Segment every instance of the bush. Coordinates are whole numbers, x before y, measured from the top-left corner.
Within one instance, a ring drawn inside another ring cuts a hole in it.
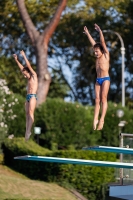
[[[15,139],[11,140],[7,139],[4,143],[3,147],[4,155],[4,162],[9,166],[24,174],[33,179],[37,179],[45,181],[56,182],[62,185],[62,184],[66,183],[77,190],[91,200],[104,199],[105,189],[106,184],[114,180],[114,169],[105,167],[95,167],[82,165],[64,164],[50,163],[30,161],[14,160],[13,157],[16,156],[20,156],[29,154],[32,155],[49,156],[58,157],[71,158],[97,160],[104,160],[115,161],[116,159],[115,154],[90,151],[81,151],[72,150],[74,151],[62,150],[53,152],[38,146],[32,140],[25,144],[23,139],[19,138],[20,139]]]
[[[77,103],[64,102],[63,100],[59,99],[49,99],[48,97],[47,101],[38,107],[35,112],[35,122],[34,126],[39,126],[42,130],[41,136],[40,134],[39,144],[44,147],[54,150],[59,149],[80,149],[84,146],[102,145],[111,146],[119,146],[119,128],[118,126],[119,120],[124,120],[128,122],[127,123],[121,132],[132,133],[133,111],[125,107],[124,108],[119,105],[109,102],[107,113],[105,119],[103,130],[99,131],[94,131],[92,126],[93,122],[94,108],[93,106],[82,106],[81,104]],[[13,113],[17,116],[14,120],[10,119],[7,114],[6,122],[8,127],[8,134],[13,134],[17,137],[24,136],[25,132],[25,123],[24,98],[18,95],[13,96],[18,99],[18,103],[12,106]],[[121,119],[116,116],[116,111],[119,109],[123,109],[125,114]],[[33,138],[34,134],[30,137]]]
[[[62,182],[68,183],[79,192],[81,193],[89,199],[91,200],[104,199],[104,196],[106,192],[107,184],[108,183],[114,181],[114,170],[113,168],[101,167],[89,166],[81,165],[77,165],[67,164],[69,165],[64,164],[60,165],[61,164],[56,164],[58,168],[54,174],[54,181],[55,181],[62,184]],[[84,151],[78,150],[80,151],[61,151],[53,152],[52,156],[54,157],[73,158],[77,159],[94,160],[116,161],[116,159],[115,154],[109,153],[90,151]],[[49,180],[52,180],[52,176],[51,179]]]
[[[16,99],[14,95],[10,90],[9,92],[9,87],[8,89],[7,84],[5,80],[1,79],[0,80],[0,150],[1,148],[1,144],[4,139],[8,134],[10,131],[10,124],[12,124],[14,120],[16,117],[16,116],[13,110],[15,104],[16,106],[17,104],[18,99]]]
[[[26,122],[25,115],[25,108],[24,106],[25,100],[22,96],[18,94],[13,94],[12,92],[12,94],[9,98],[11,102],[12,99],[12,103],[10,105],[10,109],[12,112],[10,117],[9,113],[8,112],[5,118],[6,122],[8,126],[8,135],[14,134],[13,135],[16,137],[24,136],[25,134],[26,123],[25,120]]]
[[[5,80],[0,79],[0,130],[1,134],[0,138],[0,142],[7,136],[11,134],[13,134],[16,136],[24,135],[25,131],[25,119],[24,102],[25,102],[23,97],[10,91],[9,88],[8,88]]]
[[[40,136],[41,140],[41,144],[46,146],[51,149],[51,145],[54,143],[58,144],[58,148],[61,149],[68,149],[68,146],[72,145],[77,149],[79,149],[88,144],[89,145],[95,144],[97,140],[98,136],[96,138],[96,135],[92,128],[92,119],[93,121],[92,109],[86,106],[86,107],[78,103],[69,103],[59,99],[47,99],[47,101],[43,104],[36,110],[35,117],[35,125],[41,127],[42,131],[42,133]]]
[[[40,126],[42,129],[42,133],[40,136],[42,141],[41,145],[52,149],[53,144],[57,144],[59,149],[69,149],[70,146],[73,146],[73,148],[80,149],[84,146],[102,145],[111,146],[119,146],[119,129],[118,125],[120,120],[124,120],[128,122],[122,130],[123,132],[132,133],[133,111],[125,107],[121,107],[121,105],[109,102],[107,113],[105,119],[103,130],[99,131],[94,131],[92,126],[93,122],[94,108],[93,106],[83,106],[78,103],[68,103],[58,99],[48,99],[45,104],[43,104],[37,109],[36,114],[35,121],[36,126]],[[121,108],[124,112],[124,116],[120,119],[116,116],[116,111]]]
[[[119,121],[123,120],[127,122],[125,126],[126,127],[123,127],[121,131],[124,133],[133,133],[132,125],[133,121],[133,110],[130,110],[126,107],[121,107],[121,105],[119,104],[109,102],[107,113],[105,118],[104,129],[99,132],[100,136],[97,141],[97,144],[101,145],[112,146],[119,146],[119,131],[120,131],[118,126],[119,122]],[[124,115],[120,120],[116,115],[116,113],[118,109],[120,109],[124,111]]]

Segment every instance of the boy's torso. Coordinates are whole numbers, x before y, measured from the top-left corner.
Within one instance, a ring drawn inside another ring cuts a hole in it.
[[[36,94],[37,92],[38,85],[38,81],[37,76],[33,75],[32,75],[30,79],[28,79],[27,88],[27,94]]]
[[[101,78],[99,77],[105,77],[109,76],[109,55],[105,54],[104,53],[101,57],[96,60],[96,67],[97,77]]]

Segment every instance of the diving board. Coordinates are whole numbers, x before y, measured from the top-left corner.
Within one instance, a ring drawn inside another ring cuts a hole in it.
[[[98,151],[107,152],[118,153],[129,154],[133,154],[133,149],[131,148],[127,148],[115,147],[101,146],[94,146],[90,147],[83,147],[82,150],[89,150]]]
[[[99,161],[91,160],[75,159],[67,158],[51,157],[35,156],[25,155],[27,156],[22,156],[14,157],[14,159],[19,160],[37,161],[48,162],[58,163],[67,164],[75,164],[88,165],[95,166],[108,167],[125,168],[133,169],[133,163],[129,163],[115,162]]]

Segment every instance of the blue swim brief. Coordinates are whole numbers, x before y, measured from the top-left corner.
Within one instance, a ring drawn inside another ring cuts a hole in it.
[[[110,77],[103,77],[101,78],[97,78],[96,81],[100,86],[102,85],[105,80],[106,80],[110,81]]]
[[[26,96],[26,100],[29,102],[32,97],[35,97],[37,101],[37,95],[35,94],[27,94]]]

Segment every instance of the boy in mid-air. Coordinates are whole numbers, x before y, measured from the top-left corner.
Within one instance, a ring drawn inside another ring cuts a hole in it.
[[[109,68],[109,61],[110,59],[109,52],[106,46],[103,34],[100,28],[96,23],[95,25],[94,24],[95,28],[99,33],[100,37],[100,43],[96,43],[92,37],[91,36],[86,26],[84,28],[84,32],[87,36],[93,48],[96,58],[96,69],[97,77],[95,85],[95,106],[94,115],[93,126],[94,130],[100,130],[103,128],[105,115],[106,115],[107,107],[107,97],[110,85]],[[102,106],[102,110],[100,120],[99,119],[100,105]],[[97,126],[98,124],[98,128]]]
[[[26,125],[25,140],[28,140],[31,134],[31,131],[32,125],[34,121],[34,112],[36,105],[37,98],[36,94],[38,86],[38,81],[36,72],[33,70],[23,50],[20,53],[23,57],[25,61],[26,65],[25,67],[19,62],[16,54],[13,54],[13,56],[17,64],[25,78],[27,78],[28,81],[27,86],[27,93],[25,106],[26,116]]]

